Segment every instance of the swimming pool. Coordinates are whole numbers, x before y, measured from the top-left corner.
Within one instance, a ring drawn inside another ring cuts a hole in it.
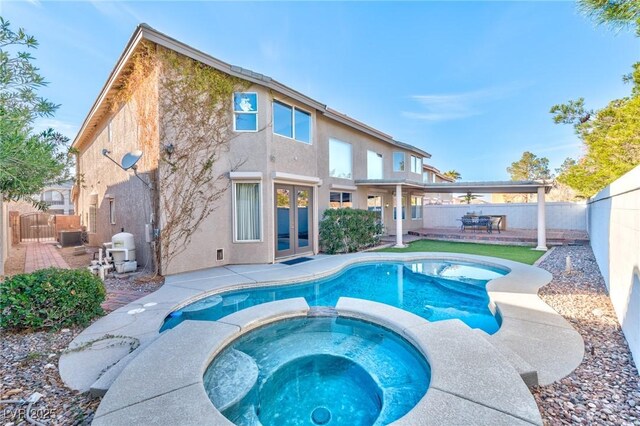
[[[489,310],[489,299],[486,289],[487,281],[508,274],[506,269],[465,262],[433,260],[403,263],[395,262],[364,263],[349,267],[337,274],[323,279],[294,284],[265,286],[229,291],[201,299],[174,312],[166,318],[161,331],[172,328],[185,320],[217,320],[234,312],[263,303],[295,297],[304,297],[310,306],[334,306],[340,297],[358,298],[383,303],[409,311],[430,321],[436,321],[458,318],[473,328],[479,328],[491,334],[499,329],[499,319]]]
[[[430,367],[423,355],[404,339],[392,331],[369,322],[341,317],[315,317],[279,321],[249,332],[238,339],[216,356],[206,371],[203,380],[205,389],[212,402],[229,420],[238,425],[356,425],[379,425],[391,423],[409,412],[426,393],[430,382]]]

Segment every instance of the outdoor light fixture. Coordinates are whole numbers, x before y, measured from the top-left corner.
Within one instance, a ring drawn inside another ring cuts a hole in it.
[[[150,189],[152,189],[151,185],[139,176],[137,172],[137,163],[143,155],[143,152],[139,150],[132,151],[124,155],[120,163],[119,163],[108,155],[112,153],[108,149],[104,148],[102,151],[102,155],[106,157],[123,170],[128,171],[129,169],[133,170],[135,176]]]

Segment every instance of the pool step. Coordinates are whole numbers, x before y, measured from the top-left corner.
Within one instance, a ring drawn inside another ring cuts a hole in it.
[[[532,387],[538,385],[538,374],[534,367],[531,365],[521,357],[506,346],[495,342],[491,335],[488,334],[481,330],[475,329],[474,332],[482,337],[494,346],[499,354],[508,362],[513,366],[527,386]]]
[[[253,389],[257,382],[259,374],[259,369],[253,357],[241,351],[235,349],[231,349],[221,353],[214,361],[210,369],[207,370],[204,376],[204,385],[210,398],[218,410],[222,412],[232,406],[237,404]]]

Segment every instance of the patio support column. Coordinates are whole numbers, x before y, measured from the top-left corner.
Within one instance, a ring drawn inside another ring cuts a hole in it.
[[[402,185],[398,184],[396,186],[396,208],[396,243],[395,248],[402,248],[406,246],[403,243],[403,227],[402,210],[404,206],[402,204]]]
[[[545,215],[546,211],[545,206],[545,186],[540,186],[537,190],[537,245],[536,250],[547,251],[546,240],[546,219]]]

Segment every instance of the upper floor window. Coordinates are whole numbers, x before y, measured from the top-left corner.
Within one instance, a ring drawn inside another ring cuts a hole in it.
[[[400,172],[405,171],[405,154],[402,152],[394,152],[393,155],[393,171],[396,172]]]
[[[367,179],[383,179],[383,155],[373,151],[367,150]]]
[[[292,106],[273,100],[273,133],[294,139],[302,142],[311,143],[311,114]]]
[[[421,174],[422,172],[422,159],[421,157],[417,157],[412,155],[411,158],[411,172],[414,173]]]
[[[233,97],[234,125],[234,131],[243,132],[254,132],[258,130],[258,98],[257,93],[251,92],[234,92]]]
[[[331,177],[347,179],[352,179],[352,148],[351,144],[334,139],[329,139],[329,146],[330,156],[329,161],[329,173]]]
[[[429,172],[423,172],[423,182],[426,183],[430,183],[430,176]]]

